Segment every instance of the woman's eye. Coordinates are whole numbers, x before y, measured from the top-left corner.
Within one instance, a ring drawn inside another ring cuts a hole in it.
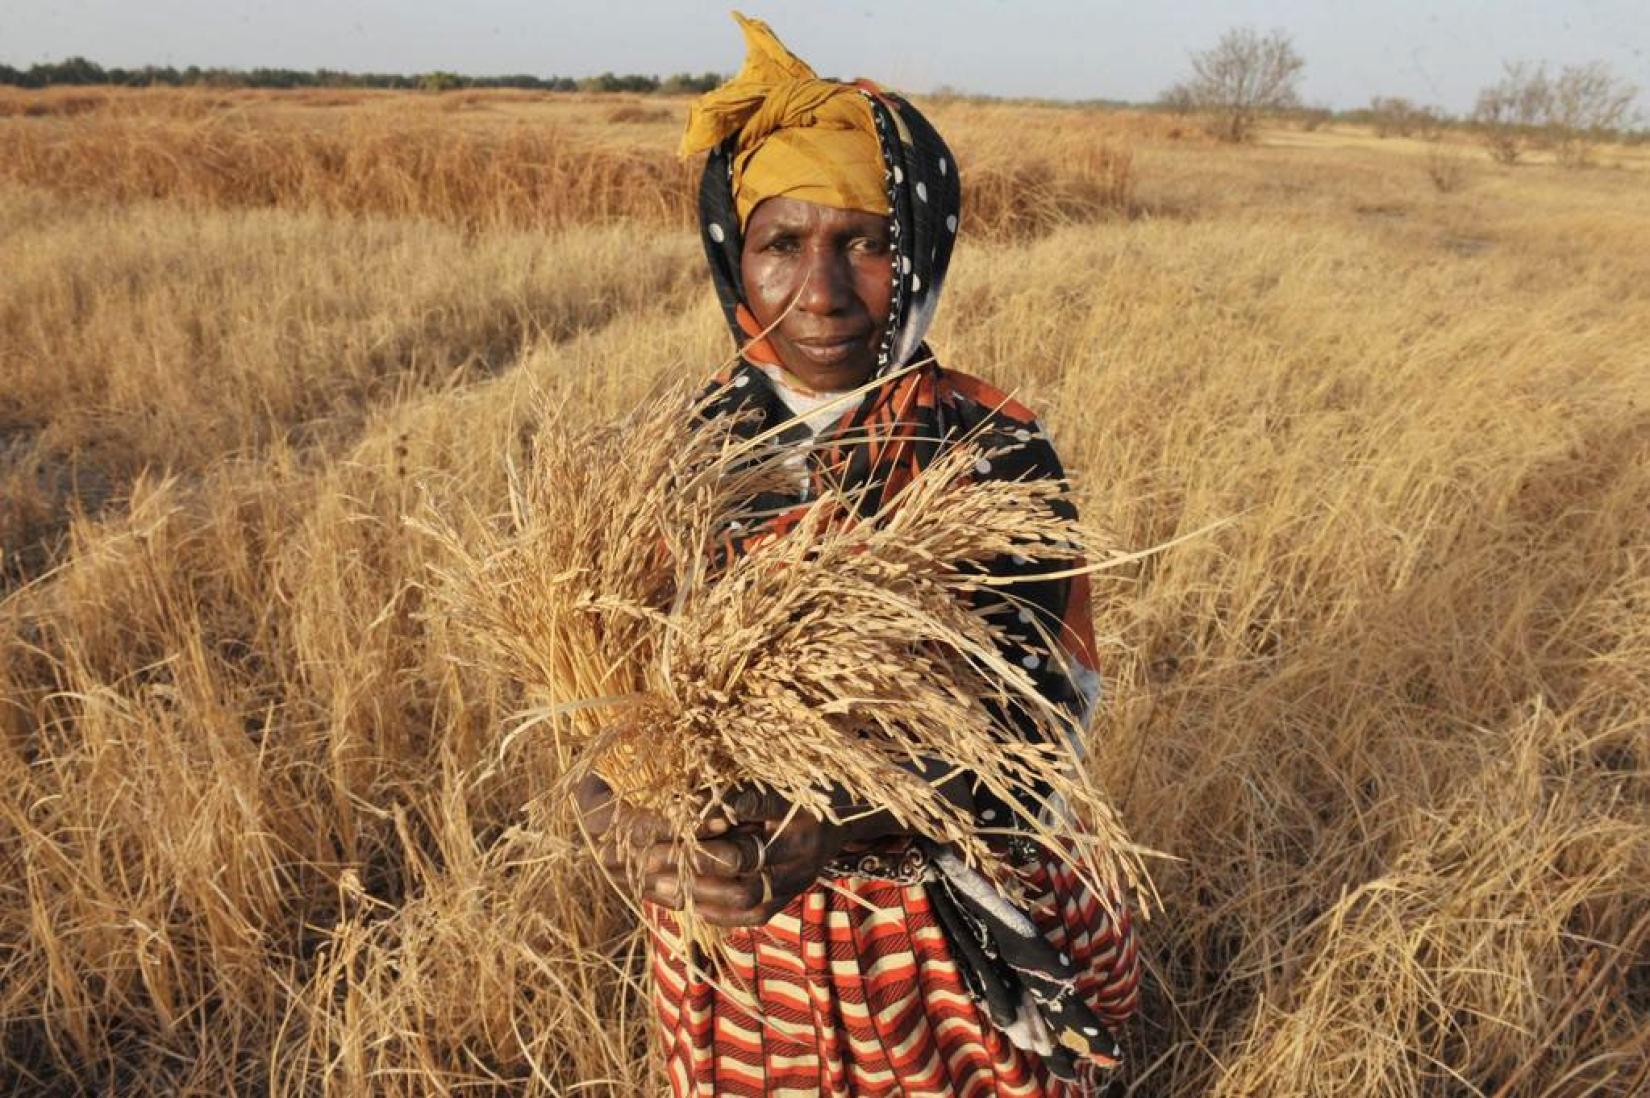
[[[786,236],[772,238],[766,245],[764,250],[783,253],[796,251],[798,246],[795,238]]]
[[[889,246],[887,241],[881,238],[860,238],[854,242],[855,250],[869,254],[878,255],[885,253]]]

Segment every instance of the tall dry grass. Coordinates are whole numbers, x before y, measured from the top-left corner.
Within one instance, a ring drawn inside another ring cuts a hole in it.
[[[555,408],[537,424],[529,467],[513,475],[508,515],[428,516],[420,521],[449,555],[432,593],[482,659],[529,693],[535,708],[505,739],[521,752],[548,738],[575,761],[552,796],[569,797],[576,782],[593,773],[623,802],[654,814],[644,832],[609,831],[627,862],[626,886],[639,893],[646,850],[665,841],[682,873],[702,862],[706,819],[742,824],[733,809],[741,790],[760,790],[801,811],[841,825],[877,811],[1002,880],[1013,870],[977,831],[972,810],[948,800],[943,776],[960,773],[1001,799],[1032,806],[1026,836],[1047,850],[1068,853],[1097,896],[1150,898],[1137,853],[1071,746],[1071,716],[1041,696],[1027,669],[1001,654],[1013,640],[1015,593],[982,573],[1011,554],[1046,573],[1081,566],[1089,533],[1060,507],[1070,488],[1060,481],[973,481],[972,470],[993,449],[980,438],[958,439],[898,493],[898,507],[861,517],[862,491],[827,482],[795,528],[728,561],[729,538],[764,521],[750,501],[791,486],[797,473],[788,455],[740,437],[732,421],[705,424],[706,401],[678,382],[617,420],[592,422]],[[721,940],[688,898],[662,939],[714,948]],[[1039,626],[1026,643],[1058,662],[1057,641]],[[994,590],[1006,618],[981,609]]]
[[[1369,144],[1216,149],[1145,135],[1130,140],[1138,206],[1177,215],[1061,225],[961,250],[934,343],[944,360],[1015,386],[1041,408],[1082,485],[1086,515],[1130,546],[1154,545],[1223,517],[1238,521],[1097,586],[1111,699],[1093,763],[1139,841],[1178,857],[1153,867],[1165,910],[1143,931],[1152,984],[1125,1076],[1136,1094],[1639,1094],[1650,1068],[1650,260],[1641,173],[1484,172],[1467,191],[1438,193],[1410,158]],[[544,791],[562,772],[553,751],[499,762],[519,687],[454,658],[460,643],[426,597],[433,551],[407,515],[506,508],[505,454],[522,455],[535,392],[604,414],[626,408],[660,377],[702,374],[727,348],[685,228],[576,226],[550,234],[207,202],[121,201],[11,182],[0,197],[0,509],[9,573],[0,611],[0,1074],[18,1092],[239,1093],[643,1092],[651,1087],[635,939]],[[943,105],[959,150],[1023,131],[1030,113]],[[380,96],[359,109],[426,111]]]
[[[273,126],[235,115],[184,119],[97,113],[65,119],[27,120],[3,169],[7,178],[76,194],[116,199],[167,198],[202,206],[289,207],[327,212],[426,218],[469,226],[515,226],[550,229],[630,218],[668,224],[687,224],[697,180],[691,167],[660,150],[652,153],[589,143],[551,128],[517,128],[497,133],[420,121],[409,125]]]
[[[77,207],[15,189],[0,196],[0,225],[10,256],[0,275],[0,451],[9,459],[0,469],[0,576],[11,558],[35,556],[49,532],[63,529],[71,501],[94,512],[144,467],[194,474],[230,456],[253,459],[276,448],[306,450],[354,438],[371,411],[432,391],[451,390],[508,369],[527,346],[568,337],[648,306],[682,307],[699,296],[700,252],[688,234],[660,234],[639,254],[628,231],[592,225],[556,234],[472,234],[416,221],[334,221],[316,214],[211,211],[187,215],[162,207]]]
[[[668,106],[590,102],[581,115],[545,98],[474,92],[448,97],[412,97],[413,110],[384,110],[385,96],[369,97],[360,109],[316,115],[314,94],[272,99],[268,93],[161,92],[68,96],[48,92],[0,94],[0,117],[11,112],[0,178],[74,197],[122,202],[160,197],[195,207],[282,207],[327,213],[416,218],[473,228],[555,229],[625,220],[690,230],[694,221],[699,163],[675,158],[673,132],[685,115],[685,100]],[[961,123],[959,153],[971,179],[964,212],[973,232],[991,239],[1023,238],[1062,224],[1130,214],[1135,207],[1127,127],[1070,126],[1059,146],[1031,152],[997,130]],[[631,128],[642,128],[648,140],[632,139]]]

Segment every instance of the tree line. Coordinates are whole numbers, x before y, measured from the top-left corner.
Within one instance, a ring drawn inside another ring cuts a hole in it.
[[[133,68],[106,67],[82,57],[73,57],[57,62],[37,63],[24,70],[0,63],[0,84],[37,89],[60,85],[95,85],[295,89],[302,88],[344,88],[445,90],[503,88],[557,92],[589,91],[676,94],[704,93],[725,81],[720,73],[680,73],[663,77],[647,74],[616,74],[611,72],[580,78],[523,74],[472,76],[448,72],[414,74],[349,72],[329,69],[252,68],[145,66]]]
[[[1286,117],[1310,129],[1332,119],[1370,125],[1379,136],[1437,138],[1447,126],[1470,126],[1497,161],[1513,165],[1531,148],[1548,148],[1567,166],[1583,166],[1600,140],[1625,136],[1639,120],[1633,109],[1639,89],[1614,75],[1603,62],[1567,66],[1551,74],[1545,64],[1507,63],[1501,79],[1481,91],[1472,113],[1462,119],[1399,96],[1376,96],[1366,108],[1338,112],[1302,104],[1298,88],[1306,64],[1287,33],[1241,27],[1228,30],[1213,47],[1191,53],[1191,73],[1162,92],[1156,107],[1202,118],[1208,130],[1227,141],[1246,142],[1264,117]],[[189,86],[289,89],[302,88],[370,88],[444,91],[470,88],[507,88],[553,92],[704,93],[726,79],[716,72],[657,75],[604,73],[584,78],[523,74],[472,76],[442,71],[417,74],[361,73],[322,69],[145,66],[137,68],[105,67],[80,56],[20,69],[0,63],[0,85],[40,88],[58,85]]]
[[[1550,148],[1562,164],[1580,167],[1589,161],[1592,148],[1603,139],[1624,137],[1638,120],[1634,107],[1639,89],[1615,75],[1603,61],[1567,66],[1550,75],[1546,64],[1505,63],[1502,78],[1480,92],[1471,115],[1461,119],[1403,97],[1376,96],[1367,109],[1338,113],[1302,106],[1298,86],[1306,64],[1287,33],[1278,29],[1264,35],[1251,28],[1241,27],[1227,31],[1214,46],[1191,54],[1191,74],[1162,92],[1158,106],[1177,113],[1201,115],[1209,131],[1230,142],[1248,141],[1263,116],[1293,117],[1310,127],[1332,118],[1372,125],[1378,136],[1417,136],[1436,139],[1446,126],[1470,126],[1497,161],[1513,165],[1529,148]]]

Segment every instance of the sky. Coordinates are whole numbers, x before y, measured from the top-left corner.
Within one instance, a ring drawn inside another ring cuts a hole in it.
[[[1365,105],[1373,95],[1401,95],[1456,112],[1469,110],[1479,88],[1497,79],[1504,60],[1548,61],[1552,66],[1604,60],[1618,76],[1650,91],[1650,0],[1041,0],[805,0],[744,0],[741,11],[767,20],[792,49],[827,77],[868,76],[911,93],[943,86],[990,95],[1149,100],[1188,71],[1188,52],[1211,45],[1227,27],[1242,25],[1286,30],[1307,63],[1301,90],[1306,103],[1341,108]],[[156,64],[407,72],[445,70],[473,74],[592,75],[603,71],[657,73],[736,70],[744,52],[727,4],[655,0],[239,0],[0,0],[0,62],[18,66],[79,55],[109,66]]]

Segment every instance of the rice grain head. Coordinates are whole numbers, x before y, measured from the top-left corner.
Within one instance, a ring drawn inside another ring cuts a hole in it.
[[[754,787],[830,822],[883,810],[905,829],[950,846],[1009,886],[1014,874],[966,809],[947,801],[933,775],[970,774],[980,788],[1022,806],[1034,842],[1073,859],[1101,897],[1143,888],[1140,856],[1073,750],[1073,716],[1041,696],[1029,672],[1002,656],[1012,590],[994,586],[991,562],[1016,553],[1051,573],[1081,564],[1086,533],[1054,505],[1069,489],[1061,481],[974,481],[978,442],[959,439],[875,515],[859,516],[857,490],[828,482],[794,527],[730,553],[729,531],[761,526],[750,500],[790,479],[783,452],[741,439],[728,419],[705,419],[702,407],[680,390],[661,393],[615,423],[588,425],[552,408],[541,421],[526,472],[515,477],[508,516],[429,516],[423,527],[440,538],[448,555],[436,588],[481,660],[522,683],[537,705],[506,743],[543,728],[577,760],[554,797],[593,769],[623,803],[664,816],[680,870],[689,871],[709,818],[732,818],[735,793]],[[679,918],[688,940],[716,941],[689,908]],[[1041,645],[1051,661],[1065,658],[1045,630]]]

